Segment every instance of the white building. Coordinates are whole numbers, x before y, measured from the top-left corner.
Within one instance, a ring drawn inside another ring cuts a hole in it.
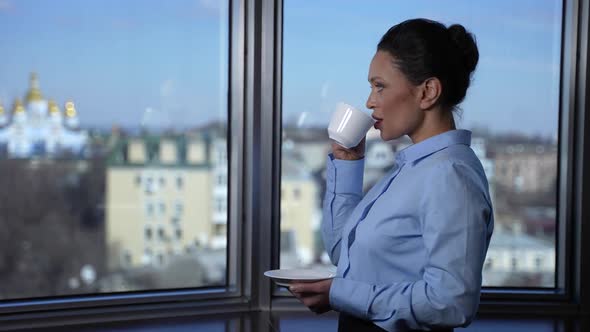
[[[6,114],[5,109],[0,102],[0,149],[5,150],[8,158],[28,158],[36,156],[54,156],[65,153],[72,154],[78,156],[83,154],[88,140],[87,133],[79,129],[79,122],[73,101],[65,102],[65,112],[62,112],[54,101],[44,99],[39,88],[37,76],[33,72],[30,82],[30,88],[26,95],[24,105],[19,98],[15,100],[11,114]]]
[[[492,237],[484,265],[483,282],[484,286],[512,286],[549,287],[553,287],[556,263],[555,244],[531,236],[524,233],[520,230],[515,229],[510,232],[497,227]],[[536,276],[535,284],[526,284],[526,280]]]
[[[226,248],[227,244],[228,191],[228,167],[227,144],[225,138],[219,137],[215,137],[211,145],[211,165],[213,178],[212,211],[212,221],[214,228],[213,236],[211,240],[211,247],[217,249]]]
[[[473,138],[471,143],[471,147],[474,152],[480,161],[483,167],[486,176],[488,180],[490,196],[492,200],[492,204],[495,210],[495,186],[494,188],[495,180],[495,163],[493,159],[487,157],[487,151],[486,142],[484,138]]]

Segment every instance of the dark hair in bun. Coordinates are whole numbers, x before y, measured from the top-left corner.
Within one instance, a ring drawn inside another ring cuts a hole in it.
[[[411,19],[391,27],[380,40],[377,49],[381,51],[386,51],[394,57],[396,67],[401,70],[412,83],[418,85],[428,78],[435,77],[441,81],[442,87],[442,92],[438,102],[445,109],[454,110],[463,100],[471,81],[471,77],[478,63],[479,54],[474,35],[467,31],[462,25],[456,24],[446,27],[438,22],[425,19]]]

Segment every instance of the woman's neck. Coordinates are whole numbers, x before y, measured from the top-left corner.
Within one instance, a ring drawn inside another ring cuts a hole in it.
[[[426,139],[448,131],[456,129],[453,113],[450,111],[442,111],[439,109],[426,111],[421,124],[414,132],[409,134],[410,138],[414,144],[418,143]]]

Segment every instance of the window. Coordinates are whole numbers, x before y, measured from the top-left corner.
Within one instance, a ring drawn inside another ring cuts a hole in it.
[[[145,248],[144,251],[142,258],[142,265],[148,265],[152,263],[153,257],[153,253],[152,249],[148,248]]]
[[[488,257],[485,262],[484,267],[484,269],[488,269],[493,268],[494,264],[494,263],[493,259]]]
[[[538,270],[542,270],[543,268],[543,258],[542,256],[539,256],[535,257],[535,268]]]
[[[225,164],[227,161],[227,154],[225,144],[216,142],[216,144],[214,146],[216,154],[216,158],[217,158],[216,162],[221,165]]]
[[[154,217],[155,207],[154,209],[154,204],[150,202],[147,202],[146,205],[145,209],[146,213],[146,216],[148,220],[153,218]]]
[[[565,276],[568,287],[551,288],[564,272],[578,270],[562,260],[564,251],[581,244],[556,242],[556,227],[560,238],[580,234],[587,241],[587,227],[563,228],[562,218],[578,213],[576,200],[582,207],[575,225],[588,215],[589,198],[576,196],[572,182],[586,190],[586,153],[571,153],[572,147],[587,149],[588,134],[574,123],[585,105],[586,95],[577,90],[586,79],[585,43],[589,8],[585,1],[474,2],[459,0],[446,7],[436,0],[415,4],[408,2],[368,6],[362,1],[322,3],[294,0],[244,2],[215,0],[149,2],[138,7],[137,3],[90,1],[84,3],[0,0],[0,33],[0,52],[0,104],[9,116],[0,118],[0,185],[16,190],[0,192],[0,260],[7,273],[0,273],[2,312],[44,311],[47,316],[67,308],[99,310],[104,305],[130,312],[146,302],[174,311],[159,299],[186,311],[185,301],[212,299],[244,311],[289,305],[280,290],[269,294],[261,272],[280,267],[319,267],[329,265],[319,233],[326,158],[329,149],[325,129],[332,105],[341,100],[363,105],[366,94],[366,68],[381,34],[393,23],[415,16],[431,17],[448,23],[457,20],[475,31],[483,48],[476,80],[468,95],[458,126],[474,130],[473,151],[481,158],[495,201],[497,229],[484,270],[484,286],[548,288],[522,298],[520,289],[512,295],[523,303],[558,295],[560,302],[571,304],[558,310],[587,312],[560,290],[577,288],[568,282],[588,271]],[[26,138],[28,128],[15,128],[9,145],[3,131],[14,113],[61,115],[62,127],[87,136],[86,144],[44,144]],[[372,135],[373,149],[366,151],[367,187],[387,169],[398,151],[410,145],[410,141],[380,142]],[[558,119],[557,93],[572,104],[560,106],[569,116]],[[47,112],[36,112],[35,105],[46,104],[25,102],[29,97],[46,102]],[[51,273],[42,266],[61,266],[65,273]],[[159,202],[168,204],[168,214],[160,217]],[[183,202],[182,216],[176,216],[175,202]],[[517,272],[512,272],[511,257],[519,257]],[[249,317],[230,327],[249,327]],[[566,12],[563,32],[560,27],[562,6]],[[584,259],[586,250],[568,250]],[[513,299],[510,294],[500,291],[498,299]],[[494,30],[479,28],[493,20]],[[36,70],[27,83],[24,71]],[[231,49],[227,37],[231,13]],[[67,49],[67,60],[57,51]],[[149,225],[152,241],[145,240]],[[349,26],[331,22],[358,22]],[[510,91],[523,92],[516,99]],[[49,40],[52,47],[40,47]],[[281,201],[275,196],[280,187]]]
[[[199,163],[189,163],[185,152],[189,141],[199,145],[197,149],[210,152],[213,141],[220,153],[227,150],[229,78],[229,1],[160,1],[139,4],[133,1],[108,2],[96,1],[75,2],[56,0],[49,4],[42,1],[2,1],[0,8],[0,106],[7,112],[0,112],[0,186],[18,189],[0,203],[0,223],[3,228],[1,239],[0,261],[4,264],[0,278],[0,299],[7,300],[88,294],[166,290],[180,287],[174,280],[192,280],[182,284],[183,288],[225,285],[227,248],[216,245],[216,257],[201,255],[202,271],[195,275],[173,263],[195,258],[198,253],[168,253],[168,241],[176,239],[211,238],[215,230],[211,205],[216,174],[227,171],[227,163],[210,166],[221,156],[205,154]],[[171,217],[183,217],[182,229],[154,228],[154,222],[168,226]],[[96,277],[87,284],[77,272],[88,265],[96,272]],[[177,200],[189,199],[192,206],[183,209],[182,204],[170,205]],[[34,31],[44,31],[41,35],[32,32],[30,22],[36,22]],[[210,243],[204,240],[202,247],[208,250]],[[224,238],[228,232],[216,235]],[[47,266],[59,266],[57,271]]]
[[[295,233],[292,231],[284,231],[282,232],[281,233],[281,250],[283,253],[288,252],[292,252],[296,250]]]
[[[219,174],[216,178],[217,182],[217,185],[222,185],[222,186],[227,184],[226,182],[226,178],[223,174]]]
[[[158,236],[160,241],[166,241],[167,237],[166,239],[166,233],[164,228],[163,227],[159,227],[158,230]]]
[[[130,266],[132,263],[132,256],[130,252],[127,251],[123,253],[123,265],[128,266]]]
[[[226,198],[222,197],[217,197],[215,200],[215,211],[218,213],[225,213],[227,204]]]
[[[178,190],[184,189],[183,188],[184,184],[184,180],[183,180],[182,176],[178,175],[180,176],[177,176],[176,181],[176,185]]]
[[[178,201],[175,204],[175,214],[179,219],[182,214],[184,209],[184,206],[182,202]]]
[[[535,2],[489,2],[456,1],[451,11],[447,3],[434,0],[423,2],[385,2],[379,4],[379,11],[361,1],[346,2],[330,1],[331,5],[285,0],[283,9],[282,138],[282,188],[312,188],[311,194],[301,189],[299,197],[286,194],[281,201],[281,233],[294,232],[297,240],[294,260],[302,266],[311,266],[316,263],[329,264],[322,256],[324,249],[319,239],[322,194],[325,189],[325,176],[323,172],[330,147],[326,131],[329,118],[337,102],[343,101],[364,108],[369,91],[367,80],[368,66],[381,36],[394,24],[410,18],[429,17],[447,24],[461,23],[475,34],[480,52],[480,58],[473,82],[461,107],[463,111],[456,118],[457,126],[473,132],[472,147],[485,169],[493,202],[496,226],[488,254],[495,257],[505,251],[516,258],[520,251],[534,248],[530,254],[542,256],[545,269],[527,268],[524,262],[508,261],[508,268],[517,270],[519,275],[505,272],[506,265],[497,260],[488,262],[484,271],[486,286],[556,288],[555,266],[557,218],[558,148],[560,105],[560,75],[563,4],[558,0]],[[395,152],[411,143],[406,138],[382,143],[377,131],[371,128],[367,137],[364,190],[368,189],[391,168]],[[309,208],[292,208],[295,201],[308,204]],[[514,223],[522,224],[521,232],[512,232]],[[291,266],[289,262],[281,260],[281,267]],[[339,24],[352,21],[364,23],[358,24]],[[309,251],[311,259],[304,259]],[[506,24],[498,25],[500,19]]]
[[[152,229],[148,227],[145,230],[145,239],[149,241],[150,240],[152,239]]]
[[[156,186],[154,182],[152,177],[148,177],[146,180],[145,185],[145,193],[146,195],[150,195],[155,192],[156,188]]]
[[[293,199],[295,200],[299,200],[301,195],[300,189],[298,188],[294,188],[293,193]]]
[[[226,231],[226,225],[220,224],[216,224],[214,227],[214,235],[223,235]],[[196,243],[197,247],[198,247],[200,243],[198,240]]]

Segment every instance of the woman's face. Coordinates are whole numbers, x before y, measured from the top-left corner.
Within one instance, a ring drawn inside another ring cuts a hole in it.
[[[424,113],[419,106],[419,89],[410,82],[399,69],[396,68],[393,63],[393,58],[388,52],[378,51],[373,58],[370,65],[368,78],[371,85],[371,91],[366,103],[366,107],[373,110],[372,116],[376,121],[375,128],[380,130],[382,139],[386,141],[398,138],[404,135],[411,135],[420,125],[423,120]]]

